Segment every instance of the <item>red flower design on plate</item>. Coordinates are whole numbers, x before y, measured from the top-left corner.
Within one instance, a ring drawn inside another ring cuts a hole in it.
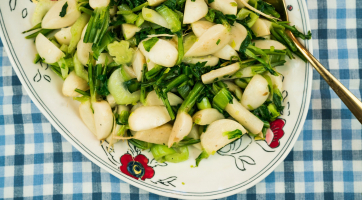
[[[132,155],[128,153],[123,155],[120,159],[121,164],[120,169],[123,173],[138,180],[139,179],[143,180],[152,178],[153,177],[155,173],[152,167],[148,166],[148,158],[141,154],[137,155],[136,157],[132,157]]]
[[[275,148],[279,146],[280,145],[279,140],[283,137],[284,133],[283,128],[285,124],[285,121],[281,119],[276,119],[276,120],[270,123],[270,127],[267,131],[266,135],[265,140],[267,143],[271,148]]]

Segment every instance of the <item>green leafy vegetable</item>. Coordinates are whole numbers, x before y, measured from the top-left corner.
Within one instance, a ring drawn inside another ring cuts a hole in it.
[[[198,167],[201,160],[203,159],[207,159],[209,156],[209,155],[206,151],[202,151],[198,157],[196,159],[196,166]]]
[[[61,11],[59,15],[60,17],[64,17],[66,14],[68,6],[68,2],[65,2],[65,3],[62,7]]]
[[[149,52],[153,46],[157,43],[159,39],[156,37],[154,37],[148,40],[144,41],[143,40],[143,45],[146,51]]]

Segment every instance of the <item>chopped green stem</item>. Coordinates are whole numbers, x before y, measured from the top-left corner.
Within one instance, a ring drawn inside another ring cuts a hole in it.
[[[75,89],[75,93],[76,92],[84,96],[88,96],[89,98],[90,95],[89,91],[84,91],[79,89]]]
[[[132,93],[139,90],[141,88],[141,84],[138,82],[136,78],[135,78],[124,82],[123,85],[127,88],[130,93]]]
[[[288,46],[290,47],[293,52],[296,52],[297,50],[297,48],[293,41],[286,35],[284,31],[280,29],[277,29],[275,30],[278,35],[282,38],[283,38],[283,39]]]
[[[184,52],[183,37],[182,32],[177,32],[176,35],[177,33],[178,41],[178,59],[176,65],[180,65],[184,56]]]
[[[168,93],[170,91],[174,88],[177,87],[188,80],[188,77],[184,74],[181,75],[174,79],[169,83],[167,84],[165,88],[162,89],[164,93]]]
[[[188,95],[190,93],[191,89],[190,85],[186,82],[184,82],[184,83],[180,85],[177,89],[178,93],[180,94],[183,99],[185,99]]]
[[[30,29],[22,32],[22,34],[30,32],[37,29],[41,28],[41,23],[40,23],[36,25]]]
[[[213,107],[217,109],[222,112],[226,107],[229,103],[232,103],[233,97],[231,93],[230,93],[228,89],[224,88],[222,88],[215,96],[213,99]]]
[[[303,60],[306,64],[308,61],[302,53],[298,50],[297,52],[293,52],[293,53]]]
[[[93,71],[94,69],[93,70],[93,66],[90,61],[89,63],[88,61],[88,82],[90,89],[91,100],[92,102],[96,102],[96,93],[95,88]],[[91,55],[90,56],[91,58]]]
[[[233,131],[228,131],[223,133],[223,136],[227,136],[229,140],[231,139],[240,138],[243,134],[241,130],[237,129]]]
[[[286,50],[276,50],[272,51],[269,49],[264,49],[262,50],[265,54],[270,55],[286,55]]]
[[[144,64],[142,72],[141,82],[141,86],[140,88],[141,92],[140,97],[140,101],[144,106],[146,102],[146,91],[147,93],[146,88],[148,86],[144,86],[142,85],[146,80],[147,65],[145,64]]]
[[[209,156],[209,155],[206,151],[202,151],[198,157],[196,159],[196,166],[198,167],[201,160],[203,159],[207,159]]]
[[[202,98],[200,102],[197,102],[197,105],[198,109],[202,110],[207,109],[212,107],[210,102],[208,98],[207,97],[203,97],[205,98]]]
[[[106,49],[107,45],[113,42],[115,37],[115,35],[109,31],[103,36],[103,37],[101,41],[98,45],[92,45],[93,57],[94,55],[95,60],[98,60],[98,58],[102,52]]]
[[[189,94],[184,101],[181,106],[179,110],[179,112],[185,112],[187,113],[195,104],[200,95],[202,95],[203,90],[205,89],[205,85],[200,82],[197,82],[194,87],[190,92]]]
[[[164,67],[160,65],[156,65],[156,66],[146,73],[145,74],[146,79],[149,80],[153,78],[159,74],[164,68]]]
[[[161,6],[156,7],[156,9],[155,10],[165,19],[169,26],[171,31],[174,33],[180,31],[181,29],[181,21],[179,20],[179,16],[173,11],[169,8],[163,4],[159,5]]]
[[[37,37],[39,33],[44,34],[42,35],[46,36],[52,32],[54,30],[52,29],[42,29],[38,31],[25,37],[27,39],[31,39]]]
[[[157,95],[160,97],[164,104],[170,116],[171,120],[174,120],[175,119],[175,115],[168,99],[167,93],[164,93],[160,88],[155,85],[154,84],[154,89]]]
[[[266,69],[267,70],[273,75],[278,76],[278,73],[274,71],[274,69],[269,65],[271,64],[267,63],[262,59],[257,56],[252,52],[248,49],[246,49],[245,52],[245,54],[252,58],[253,58],[259,61]]]
[[[200,143],[200,139],[196,139],[187,137],[185,138],[179,142],[178,143],[174,143],[172,146],[173,148],[184,147],[199,143]]]
[[[39,54],[36,54],[35,58],[33,62],[35,64],[37,64],[40,60],[41,62],[41,58]]]
[[[281,25],[292,32],[296,38],[297,37],[298,37],[302,39],[302,40],[309,39],[307,40],[311,39],[312,34],[311,34],[310,30],[307,35],[306,35],[302,33],[296,29],[295,25],[293,26],[288,25],[284,23],[278,23]]]
[[[122,125],[127,125],[128,123],[128,119],[130,114],[129,111],[125,110],[124,110],[118,115],[117,124]]]
[[[110,16],[109,11],[109,7],[107,6],[108,7],[96,8],[94,11],[88,24],[85,35],[83,39],[84,43],[92,43],[98,46],[107,30],[109,26]]]
[[[84,7],[79,7],[79,9],[80,11],[85,13],[89,15],[92,15],[93,11]]]
[[[147,7],[149,4],[147,1],[146,2],[132,9],[133,12],[136,12],[142,10],[143,7]]]
[[[63,78],[59,67],[58,67],[51,65],[50,67],[52,71],[58,75],[58,76],[64,80],[64,78]]]

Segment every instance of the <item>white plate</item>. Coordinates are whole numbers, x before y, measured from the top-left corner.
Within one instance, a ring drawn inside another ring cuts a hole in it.
[[[1,36],[4,45],[13,67],[24,87],[35,104],[58,131],[73,145],[88,158],[96,164],[122,180],[142,189],[161,195],[178,198],[203,199],[220,198],[235,194],[251,187],[262,180],[268,175],[281,163],[291,150],[303,126],[307,113],[310,99],[312,79],[312,67],[298,59],[287,62],[285,66],[278,67],[278,71],[284,75],[284,89],[283,93],[285,109],[281,118],[275,124],[275,140],[270,147],[263,141],[254,142],[247,136],[223,148],[214,155],[201,162],[198,168],[192,167],[199,152],[195,149],[190,148],[190,160],[178,164],[166,163],[158,163],[153,160],[150,152],[139,150],[130,144],[130,148],[125,142],[116,144],[114,153],[106,153],[106,143],[102,146],[83,124],[78,113],[78,103],[69,98],[63,97],[61,93],[62,80],[45,65],[33,64],[35,49],[33,41],[25,39],[21,32],[31,27],[29,19],[35,6],[28,0],[1,0],[0,5],[0,14]],[[307,8],[304,0],[287,0],[290,19],[301,31],[307,32],[310,28]],[[123,173],[120,169],[120,156],[125,160],[134,158],[146,166],[145,180],[138,180]],[[312,44],[309,40],[305,45],[312,51]]]

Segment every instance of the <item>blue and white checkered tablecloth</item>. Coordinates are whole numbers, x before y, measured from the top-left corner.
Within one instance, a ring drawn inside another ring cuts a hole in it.
[[[32,102],[21,85],[12,67],[1,43],[0,44],[0,199],[26,198],[47,199],[121,199],[165,199],[165,198],[134,187],[114,177],[91,162],[80,153],[57,132]],[[227,199],[329,199],[362,199],[362,126],[339,99],[316,71],[313,77],[313,85],[312,98],[306,122],[293,150],[282,163],[264,180],[255,186]],[[313,36],[314,54],[321,62],[327,68],[348,88],[360,99],[362,92],[362,0],[307,0]]]

